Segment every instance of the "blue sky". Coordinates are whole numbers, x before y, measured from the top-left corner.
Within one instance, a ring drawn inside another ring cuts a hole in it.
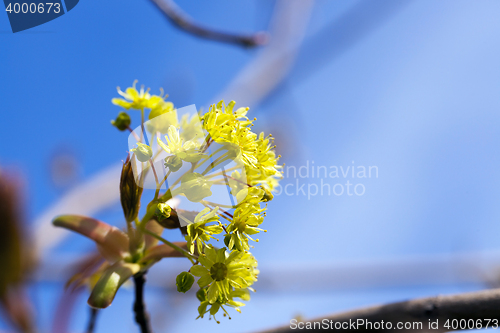
[[[257,129],[276,131],[277,143],[283,143],[283,160],[289,166],[300,167],[308,162],[324,166],[378,166],[378,176],[367,179],[323,178],[331,186],[348,180],[367,189],[362,196],[279,195],[269,206],[267,230],[254,252],[264,268],[277,266],[294,267],[299,275],[306,263],[329,266],[405,259],[409,257],[499,252],[498,234],[500,230],[499,189],[500,89],[499,1],[429,1],[397,3],[383,0],[381,7],[373,8],[365,1],[316,1],[298,60],[283,84],[274,93],[252,109]],[[109,123],[120,109],[110,103],[117,86],[128,87],[135,79],[157,91],[162,86],[176,105],[207,106],[260,51],[198,39],[172,27],[148,1],[81,1],[71,12],[44,25],[12,35],[6,14],[0,16],[0,82],[2,119],[0,165],[23,173],[26,180],[27,214],[32,220],[65,193],[54,187],[49,178],[49,160],[59,150],[71,150],[81,167],[80,183],[106,168],[123,160],[127,149],[127,134],[117,132]],[[479,288],[480,284],[449,283],[444,285],[355,288],[305,291],[293,286],[285,292],[264,289],[230,322],[194,321],[196,300],[152,288],[147,295],[150,308],[161,307],[169,313],[171,331],[199,328],[228,332],[245,331],[286,323],[293,315],[316,316],[362,305]],[[177,1],[194,19],[219,29],[241,32],[266,30],[272,14],[274,1],[219,1],[203,2]],[[107,332],[112,326],[124,332],[136,332],[129,312],[133,294],[126,290],[119,292],[116,303],[102,315],[97,332]],[[40,310],[38,321],[45,331],[49,331],[55,301],[61,291],[61,283],[42,283],[33,288]],[[90,243],[74,235],[56,250],[61,254],[92,247]],[[83,329],[87,314],[83,296],[70,326],[76,331]],[[321,178],[285,179],[282,184],[311,184],[320,184]],[[112,209],[106,214],[119,222],[119,209]],[[339,24],[346,13],[352,13],[348,23]]]

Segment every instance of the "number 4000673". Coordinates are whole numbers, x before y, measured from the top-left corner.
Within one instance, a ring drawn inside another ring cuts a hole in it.
[[[9,13],[14,13],[16,14],[21,13],[25,14],[30,13],[34,14],[35,12],[40,14],[45,13],[60,13],[61,9],[61,4],[59,3],[9,3],[5,10]]]

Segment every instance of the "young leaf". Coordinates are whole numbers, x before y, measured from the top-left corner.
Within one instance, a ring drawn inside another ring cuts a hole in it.
[[[91,239],[96,242],[101,253],[109,261],[114,262],[124,257],[128,252],[128,236],[122,231],[115,227],[95,219],[88,217],[73,215],[63,215],[57,217],[53,220],[53,224],[56,226],[65,228],[76,232]]]
[[[117,262],[104,271],[101,277],[95,286],[88,300],[88,304],[92,307],[97,308],[106,308],[111,304],[120,286],[131,277],[140,271],[141,267],[140,265],[131,263]]]

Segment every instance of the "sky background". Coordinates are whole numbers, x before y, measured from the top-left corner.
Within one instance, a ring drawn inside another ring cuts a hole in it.
[[[500,251],[499,163],[500,121],[500,1],[377,1],[320,1],[315,1],[302,45],[288,76],[271,94],[250,109],[250,117],[257,116],[256,129],[274,133],[286,167],[316,166],[339,167],[377,166],[378,177],[288,177],[282,181],[293,195],[280,194],[270,203],[265,227],[269,231],[254,250],[262,272],[251,301],[230,321],[224,319],[220,325],[201,319],[195,321],[197,302],[193,294],[182,295],[151,286],[146,294],[156,332],[195,331],[250,332],[286,323],[295,316],[315,317],[356,307],[423,296],[480,289],[486,285],[464,273],[440,269],[458,258],[489,262],[488,272],[495,271]],[[175,106],[207,107],[261,51],[199,39],[173,27],[149,1],[81,1],[71,12],[43,25],[13,35],[6,14],[0,14],[0,95],[1,99],[0,166],[23,175],[25,181],[26,215],[31,222],[73,188],[126,158],[127,137],[109,124],[121,109],[111,104],[117,85],[125,89],[136,79],[157,93],[162,86]],[[200,23],[220,30],[245,33],[268,30],[275,6],[275,1],[177,1],[178,5]],[[132,317],[132,290],[120,290],[113,305],[100,314],[96,332],[138,332]],[[59,280],[38,281],[30,288],[37,310],[37,320],[42,332],[50,332],[56,304],[62,292],[64,277]],[[55,266],[69,263],[94,245],[78,235],[70,235],[43,259]],[[436,276],[420,282],[407,276],[388,281],[360,277],[360,284],[345,282],[350,277],[378,271],[382,275],[400,267],[411,269],[437,266]],[[322,182],[330,185],[363,184],[364,195],[304,195],[297,191],[297,185],[318,186]],[[51,180],[51,164],[57,156],[67,157],[77,168],[75,182],[59,187]],[[83,332],[87,319],[86,295],[81,295],[71,318],[71,332]],[[117,225],[122,223],[118,204],[97,216]],[[170,284],[169,264],[160,264],[155,274],[156,284]],[[172,267],[188,269],[187,262],[173,260]],[[321,278],[321,271],[333,279]]]

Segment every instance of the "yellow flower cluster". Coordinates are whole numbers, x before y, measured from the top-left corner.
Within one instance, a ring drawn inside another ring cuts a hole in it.
[[[274,151],[273,139],[271,135],[265,136],[263,132],[258,135],[251,130],[253,123],[256,119],[250,120],[246,117],[249,108],[240,108],[234,110],[235,102],[232,101],[226,106],[222,100],[216,105],[212,105],[209,111],[203,116],[204,128],[210,135],[213,140],[218,143],[229,143],[237,146],[241,153],[241,158],[245,166],[246,177],[249,185],[254,186],[262,185],[265,188],[272,191],[277,185],[280,178],[282,178],[281,167],[278,163],[279,158]]]
[[[233,307],[238,311],[245,304],[240,300],[250,300],[249,292],[258,275],[257,262],[250,252],[249,240],[254,240],[252,236],[266,230],[259,228],[263,222],[268,201],[273,200],[272,192],[276,187],[282,174],[271,135],[257,134],[252,131],[253,123],[256,119],[250,120],[247,115],[249,109],[244,107],[235,108],[235,101],[226,104],[222,101],[211,106],[205,115],[184,116],[179,120],[173,104],[164,100],[166,96],[149,94],[149,89],[137,91],[134,86],[123,92],[118,90],[123,99],[113,99],[113,103],[127,109],[136,109],[141,111],[144,119],[144,109],[150,109],[149,120],[145,125],[149,132],[156,135],[157,147],[170,156],[163,158],[167,176],[184,171],[163,195],[158,195],[153,201],[158,207],[156,211],[158,220],[179,216],[180,221],[187,225],[184,231],[188,250],[192,258],[196,258],[195,264],[190,268],[190,273],[198,277],[199,290],[197,296],[201,303],[198,309],[200,318],[208,312],[213,317],[221,308],[226,314],[225,305]],[[178,213],[173,208],[165,207],[165,202],[177,195],[205,206],[194,218]],[[213,192],[211,188],[218,185],[227,186],[236,203],[230,205],[208,201]],[[140,162],[150,161],[152,169],[156,154],[146,145],[138,143],[138,147],[132,150]],[[224,240],[225,248],[217,248],[211,242],[219,237]],[[221,167],[226,161],[234,161],[238,166],[226,170]],[[184,271],[178,281],[190,281]],[[186,291],[186,282],[182,284],[178,290]],[[222,155],[215,159],[216,153],[223,151]],[[166,120],[158,123],[159,116]],[[184,166],[190,166],[186,172]]]

